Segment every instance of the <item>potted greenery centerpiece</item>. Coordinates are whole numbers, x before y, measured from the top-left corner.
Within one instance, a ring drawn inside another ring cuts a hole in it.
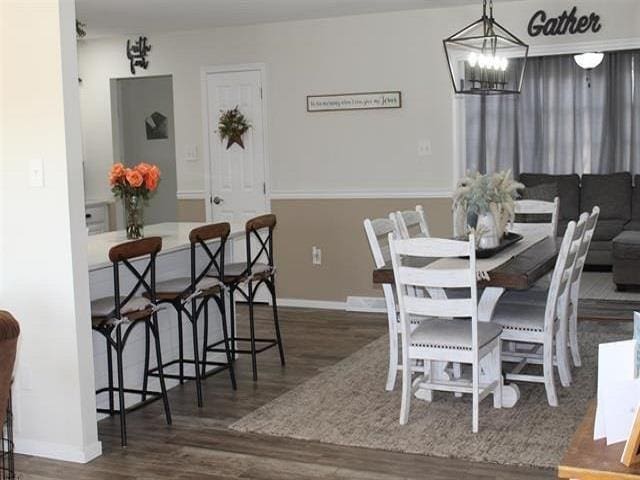
[[[221,110],[221,114],[219,118],[218,131],[221,141],[227,140],[226,150],[228,150],[235,143],[244,149],[243,135],[252,127],[244,115],[239,111],[239,107],[237,105],[234,109],[226,110]]]
[[[132,168],[127,168],[121,163],[117,163],[112,166],[109,175],[109,180],[113,194],[117,197],[122,198],[125,212],[126,232],[127,239],[137,239],[143,237],[144,215],[144,204],[148,201],[151,194],[156,191],[160,180],[161,172],[157,166],[143,162]]]
[[[468,175],[461,179],[454,194],[454,208],[457,232],[468,232],[471,228],[475,231],[479,247],[484,249],[498,246],[507,229],[508,224],[514,220],[515,214],[514,201],[518,196],[518,190],[524,188],[522,184],[514,181],[510,170],[484,175],[476,172]]]

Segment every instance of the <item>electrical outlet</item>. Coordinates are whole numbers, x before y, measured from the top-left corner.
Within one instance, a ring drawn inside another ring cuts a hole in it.
[[[322,250],[319,248],[313,245],[312,250],[312,264],[315,265],[321,265],[322,263]]]
[[[431,143],[430,140],[420,140],[418,143],[418,155],[419,157],[423,157],[430,156],[432,153]]]
[[[44,187],[44,165],[42,159],[39,158],[30,160],[29,165],[29,186],[33,188],[40,188]]]

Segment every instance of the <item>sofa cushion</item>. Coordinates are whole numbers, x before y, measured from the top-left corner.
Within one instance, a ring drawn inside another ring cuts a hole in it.
[[[553,183],[542,184],[530,187],[525,187],[520,193],[520,199],[525,200],[535,200],[553,202],[558,195],[558,189],[557,184],[552,182]],[[528,214],[516,214],[515,219],[516,223],[551,223],[551,214]]]
[[[632,193],[632,199],[631,214],[632,220],[636,220],[640,221],[640,175],[635,175],[634,180],[634,187]]]
[[[580,213],[580,178],[577,174],[561,175],[522,173],[519,177],[519,181],[527,187],[532,187],[552,183],[556,183],[560,201],[560,220],[576,220]]]
[[[637,220],[632,218],[632,220],[626,224],[625,223],[624,230],[627,231],[640,231],[640,220]]]
[[[640,232],[630,231],[625,231],[616,236],[613,242],[613,255],[614,259],[633,259],[635,260],[640,259]]]
[[[558,186],[556,182],[552,182],[548,183],[542,184],[526,187],[521,191],[521,199],[530,200],[536,200],[553,202],[558,195]]]
[[[608,241],[612,240],[619,234],[623,231],[625,226],[626,222],[622,220],[610,219],[606,219],[600,220],[599,218],[593,237],[593,241]]]
[[[598,206],[600,210],[599,222],[605,219],[617,219],[629,221],[631,217],[632,183],[631,173],[625,172],[603,175],[596,175],[586,174],[582,176],[582,183],[580,204],[581,210],[590,212],[594,206]]]

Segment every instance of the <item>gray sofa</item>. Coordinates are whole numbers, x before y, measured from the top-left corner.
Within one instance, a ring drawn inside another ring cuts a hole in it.
[[[640,231],[640,175],[635,176],[635,188],[633,185],[632,176],[628,171],[610,174],[586,174],[581,177],[576,174],[564,175],[521,173],[518,180],[525,185],[525,191],[530,190],[529,199],[538,196],[540,200],[548,200],[552,198],[543,198],[557,195],[560,199],[559,234],[563,234],[569,221],[577,219],[582,212],[591,211],[594,206],[600,206],[600,215],[586,263],[592,266],[609,266],[613,264],[612,254],[614,238],[624,231]]]

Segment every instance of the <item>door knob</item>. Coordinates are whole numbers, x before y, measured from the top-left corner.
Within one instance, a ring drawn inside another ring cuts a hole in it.
[[[225,200],[218,196],[215,196],[213,199],[213,203],[217,205],[218,205],[224,202],[224,201]]]

